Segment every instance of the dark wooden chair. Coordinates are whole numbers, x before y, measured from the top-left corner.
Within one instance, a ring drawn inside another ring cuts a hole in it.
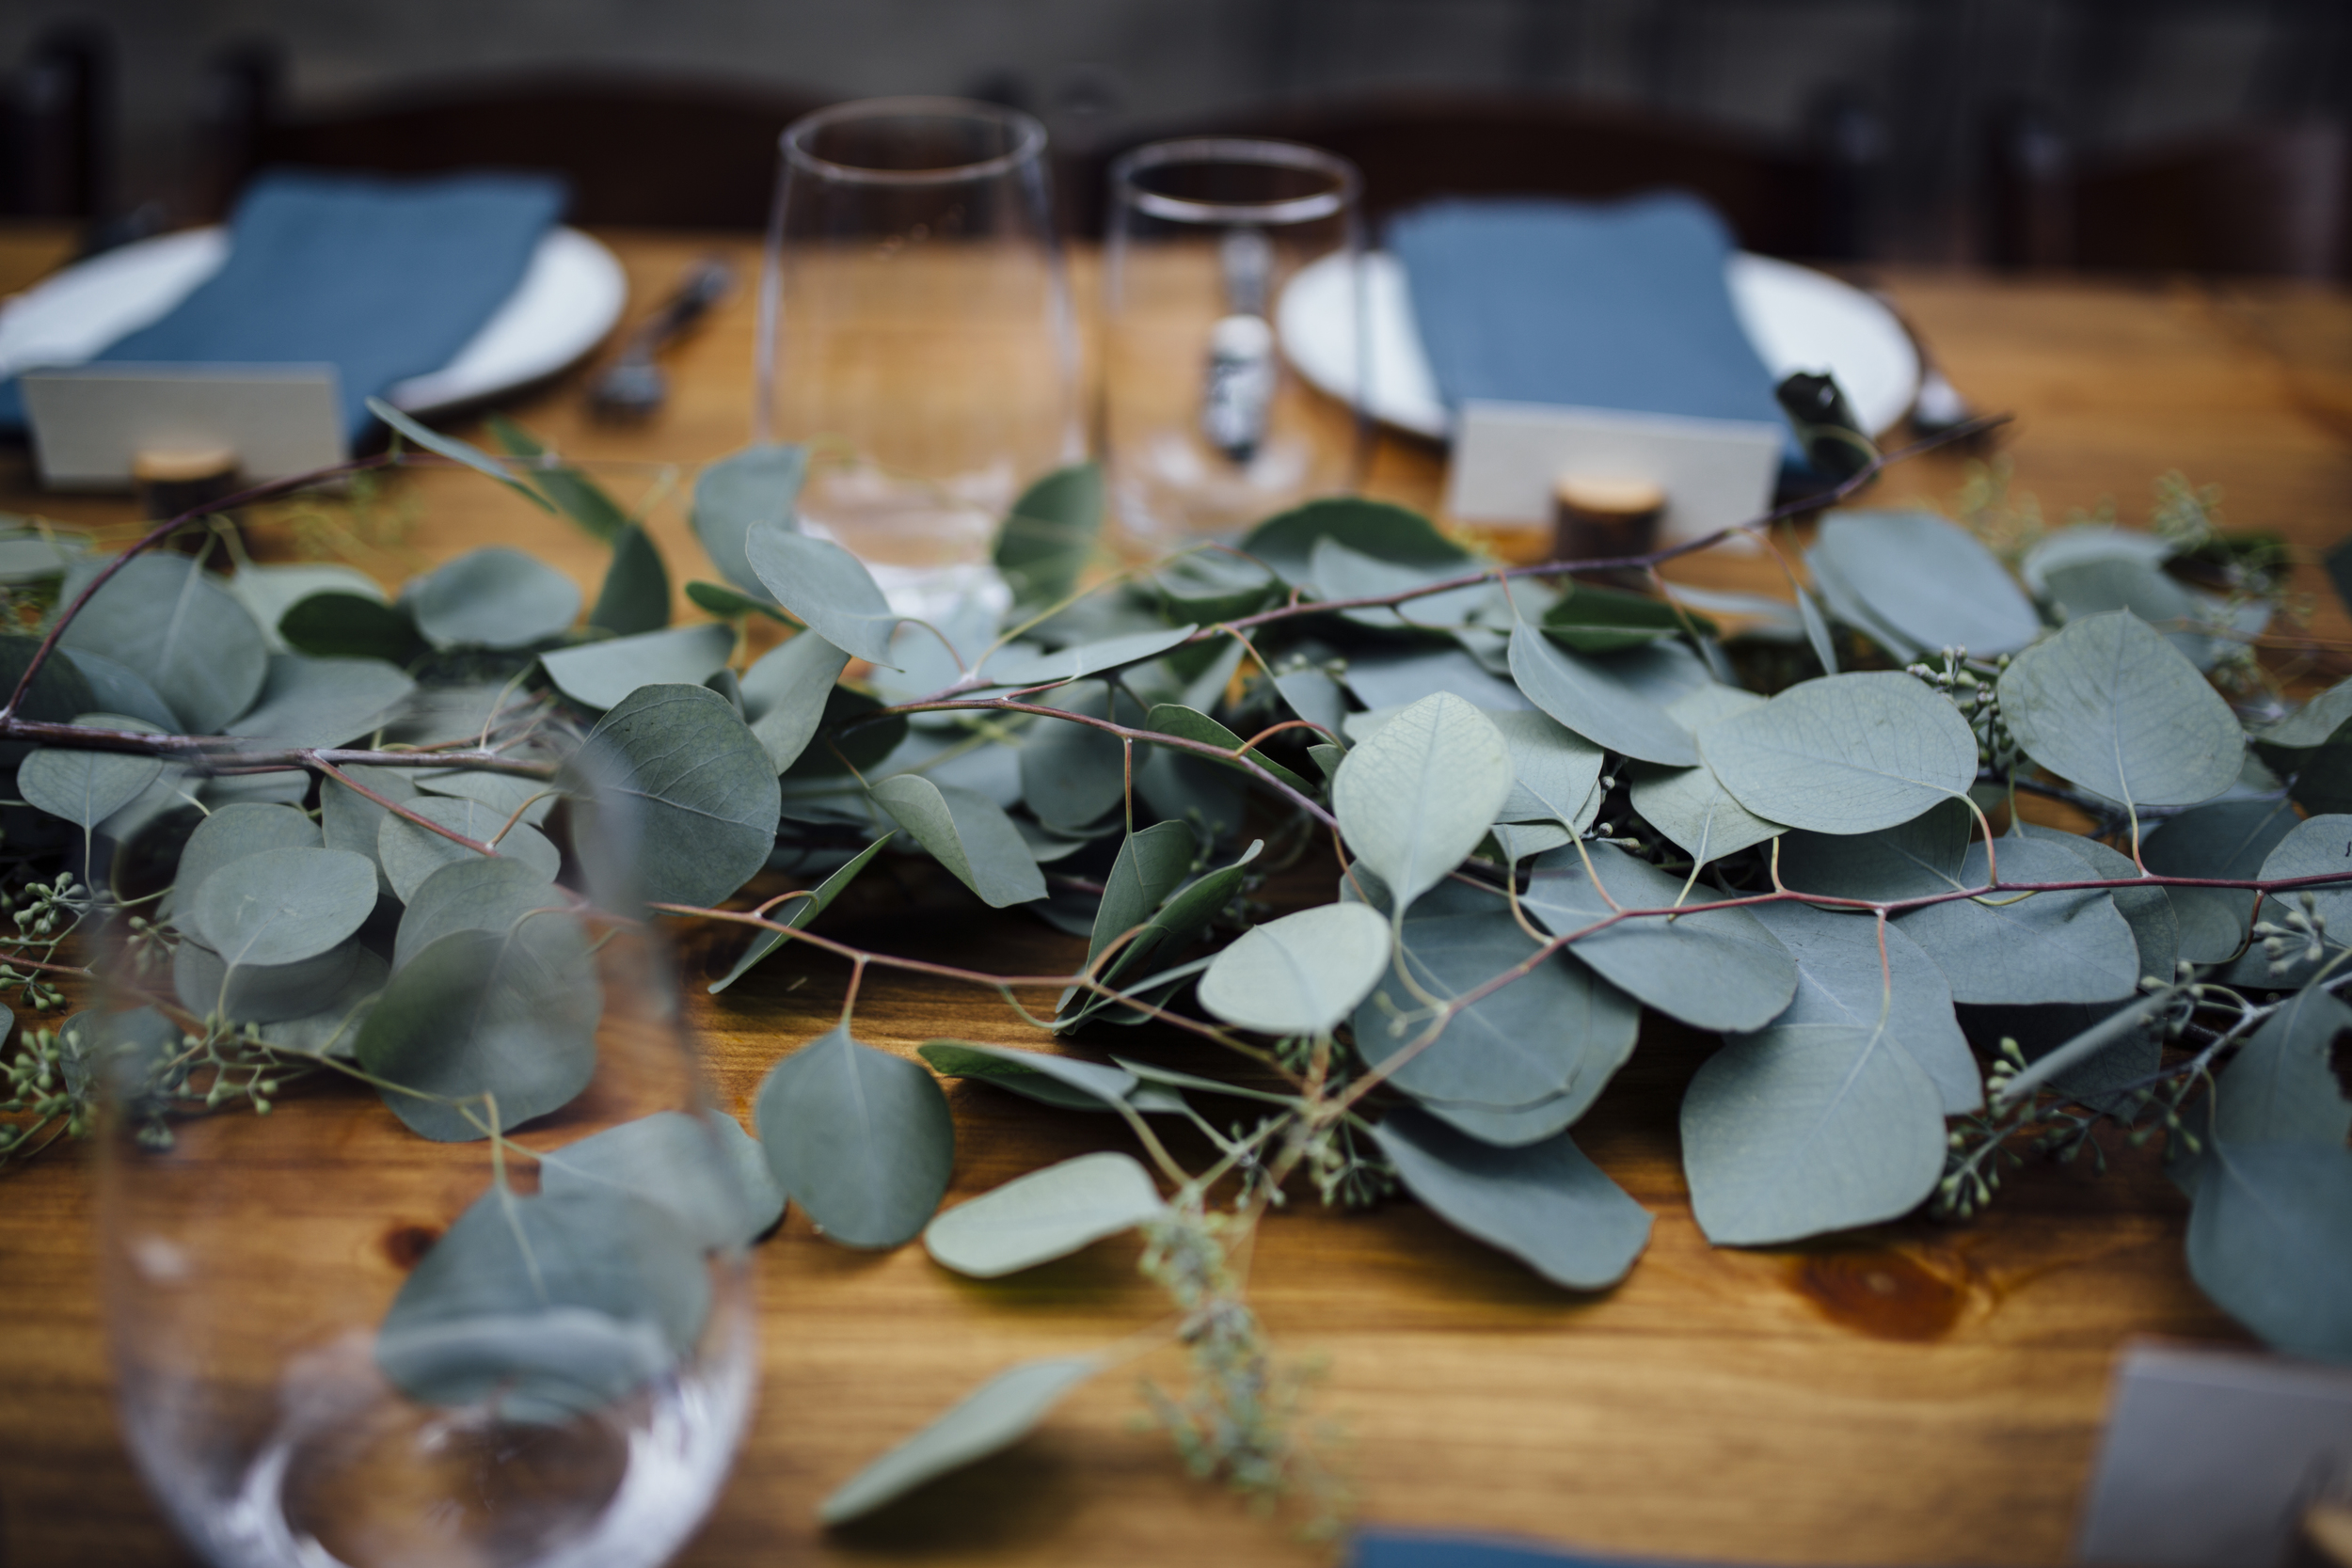
[[[1082,233],[1101,233],[1107,209],[1107,170],[1119,152],[1168,135],[1211,134],[1275,137],[1305,143],[1345,156],[1363,170],[1367,216],[1376,225],[1386,215],[1439,195],[1534,195],[1610,198],[1672,185],[1711,201],[1749,250],[1820,259],[1854,258],[1867,250],[1868,185],[1880,141],[1860,106],[1843,100],[1824,104],[1814,135],[1791,143],[1768,141],[1686,120],[1547,97],[1466,96],[1414,93],[1353,97],[1235,112],[1128,135],[1057,170],[1074,226]]]
[[[777,172],[778,136],[789,122],[832,99],[723,79],[587,72],[506,74],[425,83],[339,104],[289,108],[278,55],[266,46],[246,46],[220,55],[210,73],[205,119],[214,153],[213,207],[221,212],[253,171],[278,164],[414,175],[485,166],[552,171],[566,178],[573,193],[567,217],[574,223],[701,229],[764,229]]]
[[[2341,123],[2249,124],[2199,139],[2079,156],[2047,119],[2028,109],[2010,109],[1991,124],[1983,229],[1985,260],[2002,267],[2276,275],[2321,278],[2352,276],[2352,147]]]
[[[114,56],[110,37],[96,24],[70,24],[49,29],[35,40],[17,70],[0,81],[0,214],[17,217],[96,219],[107,211],[113,110]]]

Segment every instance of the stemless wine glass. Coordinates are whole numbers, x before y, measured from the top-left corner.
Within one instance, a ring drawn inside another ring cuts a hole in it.
[[[66,1026],[73,1059],[104,1077],[102,1244],[105,1308],[123,1429],[134,1457],[179,1531],[221,1568],[403,1568],[457,1564],[649,1568],[675,1551],[706,1513],[729,1466],[751,1404],[755,1361],[746,1245],[772,1217],[747,1133],[708,1109],[681,1024],[670,963],[629,882],[633,798],[583,752],[558,776],[564,798],[542,817],[534,783],[487,771],[455,777],[482,798],[413,796],[478,840],[520,814],[494,858],[457,848],[335,782],[318,784],[317,822],[294,803],[246,802],[153,814],[96,879],[119,899],[104,1001]],[[360,768],[376,796],[412,797],[406,773]]]
[[[1359,476],[1367,435],[1359,386],[1315,391],[1301,382],[1280,350],[1298,332],[1339,340],[1318,356],[1359,383],[1364,372],[1359,179],[1352,164],[1318,150],[1273,140],[1205,137],[1152,143],[1122,156],[1111,168],[1112,210],[1104,264],[1103,424],[1119,515],[1129,534],[1154,547],[1232,531],[1297,501],[1351,488]]]
[[[758,432],[766,439],[803,443],[809,461],[798,505],[803,527],[840,542],[868,563],[893,597],[951,592],[983,567],[995,529],[1025,484],[1082,454],[1073,324],[1052,222],[1042,126],[1026,115],[974,101],[911,98],[856,102],[810,114],[786,131],[761,294]]]

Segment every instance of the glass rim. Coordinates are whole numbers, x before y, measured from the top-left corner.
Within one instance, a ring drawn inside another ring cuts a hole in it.
[[[1292,225],[1336,216],[1359,200],[1362,180],[1355,166],[1344,158],[1303,144],[1269,138],[1199,135],[1151,143],[1121,154],[1111,166],[1110,178],[1117,198],[1146,214],[1170,221],[1199,224]],[[1222,163],[1291,168],[1327,175],[1337,188],[1267,201],[1200,201],[1152,191],[1138,183],[1136,176],[1148,170],[1186,163]]]
[[[898,96],[850,101],[816,110],[792,122],[779,135],[780,149],[788,165],[822,178],[851,183],[911,186],[946,184],[999,175],[1038,160],[1047,139],[1041,122],[1026,113],[980,101],[940,96]],[[894,169],[842,163],[817,155],[805,143],[816,133],[843,123],[893,118],[925,118],[982,122],[1010,131],[1016,139],[1009,150],[969,163],[928,168]]]

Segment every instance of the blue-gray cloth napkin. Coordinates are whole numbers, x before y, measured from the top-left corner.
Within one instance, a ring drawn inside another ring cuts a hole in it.
[[[1459,1536],[1412,1530],[1368,1529],[1359,1532],[1350,1543],[1348,1568],[1704,1568],[1700,1564],[1679,1561],[1591,1557],[1533,1542],[1495,1537]]]
[[[1441,395],[1451,408],[1474,398],[1783,424],[1771,375],[1734,312],[1724,271],[1734,242],[1722,221],[1703,201],[1683,193],[1663,192],[1610,203],[1528,198],[1440,200],[1403,213],[1391,221],[1387,246],[1405,267],[1419,331]]]
[[[567,194],[561,181],[536,175],[478,173],[415,181],[281,169],[260,176],[247,189],[231,219],[231,251],[221,268],[161,319],[108,346],[98,361],[194,364],[331,363],[338,368],[344,428],[355,440],[372,421],[364,402],[407,377],[443,369],[517,288],[540,240],[560,214]],[[18,386],[0,383],[0,427],[24,422]]]

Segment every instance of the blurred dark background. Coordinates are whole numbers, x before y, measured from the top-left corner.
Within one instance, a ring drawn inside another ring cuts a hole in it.
[[[102,238],[216,215],[249,168],[272,160],[418,169],[487,161],[569,167],[581,220],[755,227],[765,211],[775,129],[802,109],[843,98],[914,91],[985,97],[1037,112],[1055,133],[1067,220],[1081,232],[1097,220],[1102,163],[1116,149],[1164,132],[1223,129],[1283,133],[1330,145],[1366,164],[1375,212],[1440,189],[1607,192],[1668,180],[1704,189],[1756,248],[1836,258],[2344,275],[2352,185],[2343,127],[2352,107],[2352,5],[2344,0],[17,0],[0,12],[0,71],[8,73],[0,211],[85,218]]]

